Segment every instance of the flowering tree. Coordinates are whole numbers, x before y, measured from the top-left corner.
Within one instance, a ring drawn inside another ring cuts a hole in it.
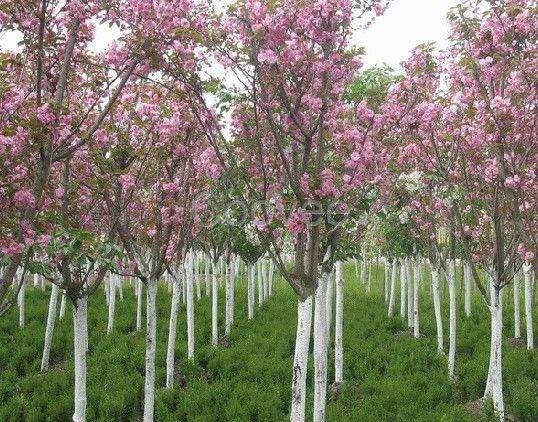
[[[429,201],[413,204],[423,215],[419,224],[431,231],[433,222],[426,215],[444,216],[449,223],[447,232],[450,238],[449,287],[452,276],[456,242],[460,243],[464,256],[470,263],[473,277],[491,311],[492,324],[490,365],[484,397],[492,397],[495,408],[502,417],[504,410],[502,393],[501,358],[502,331],[501,290],[509,284],[523,262],[534,264],[536,196],[536,146],[535,85],[529,75],[536,71],[532,58],[536,53],[535,30],[535,12],[531,3],[524,1],[496,2],[474,1],[455,9],[450,17],[453,23],[452,46],[438,65],[424,49],[416,50],[410,59],[406,78],[401,84],[405,94],[397,104],[408,112],[395,131],[401,134],[400,160],[420,172],[428,190]],[[489,292],[482,284],[478,269],[486,272],[490,280]],[[449,373],[454,374],[453,353],[449,352]],[[456,295],[451,288],[451,306]],[[441,82],[447,79],[446,88]]]

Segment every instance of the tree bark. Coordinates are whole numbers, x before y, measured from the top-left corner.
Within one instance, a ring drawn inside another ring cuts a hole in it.
[[[142,302],[143,284],[142,282],[139,278],[137,281],[137,302],[136,323],[136,330],[139,331],[141,330],[142,320]]]
[[[495,411],[499,417],[500,421],[504,421],[504,404],[502,384],[502,292],[498,290],[493,281],[491,279],[490,284],[490,299],[491,331],[490,358],[487,382],[484,394],[485,399],[491,397]]]
[[[66,301],[66,295],[65,290],[62,290],[62,295],[61,299],[59,315],[59,319],[61,320],[63,319],[65,315]]]
[[[330,273],[323,273],[317,288],[315,296],[314,325],[314,399],[313,422],[321,422],[325,421],[326,401],[327,373],[327,350],[326,301],[326,290],[330,277]]]
[[[337,261],[335,265],[336,302],[335,303],[335,383],[343,383],[343,316],[344,294],[343,265],[341,261]]]
[[[306,382],[308,354],[310,341],[312,320],[312,296],[310,296],[302,302],[299,299],[297,308],[298,312],[296,339],[293,368],[292,387],[292,395],[290,417],[290,422],[304,422],[305,418]]]
[[[114,319],[115,308],[116,286],[116,280],[114,275],[111,275],[109,279],[108,286],[109,293],[108,294],[109,300],[108,315],[107,334],[111,333],[113,329]]]
[[[255,272],[254,274],[255,267],[251,264],[247,264],[247,294],[248,316],[249,320],[253,318],[254,308],[254,280]]]
[[[413,286],[414,282],[413,277],[412,270],[411,270],[413,259],[408,256],[405,260],[405,266],[407,285],[407,316],[408,328],[411,329],[413,328],[413,317],[414,313],[413,302],[413,290],[414,292]]]
[[[463,262],[463,271],[465,290],[465,313],[468,318],[471,314],[472,298],[472,289],[471,270],[469,262]]]
[[[59,291],[59,287],[53,283],[50,297],[48,313],[45,333],[44,342],[44,346],[41,364],[41,372],[47,371],[49,367],[49,360],[52,340],[55,322],[56,314],[57,303],[57,299]]]
[[[414,338],[420,338],[419,317],[419,297],[420,275],[420,261],[418,257],[414,261],[414,271],[413,294],[413,332]]]
[[[444,354],[443,335],[443,325],[441,311],[440,288],[439,272],[438,269],[432,266],[431,272],[432,286],[432,291],[434,307],[434,312],[436,321],[437,341],[437,349],[439,354]]]
[[[407,281],[407,274],[405,268],[405,260],[401,258],[400,263],[400,317],[405,318],[407,309],[406,304]]]
[[[455,377],[455,366],[456,344],[457,318],[456,291],[455,266],[455,261],[450,258],[448,265],[448,276],[449,298],[449,343],[448,366],[448,373],[450,381],[454,381]]]
[[[218,344],[218,286],[217,269],[217,265],[212,261],[212,339],[211,343],[215,348]]]
[[[186,282],[186,292],[187,298],[186,300],[187,304],[186,308],[187,316],[187,353],[188,359],[194,359],[194,318],[193,275],[193,253],[189,253],[187,261],[186,276],[185,278]]]
[[[332,272],[327,276],[326,293],[326,304],[325,302],[326,310],[326,320],[327,340],[331,339],[330,338],[333,313],[334,287],[335,280],[333,278],[333,274]]]
[[[233,297],[234,293],[233,289],[235,273],[234,264],[233,258],[231,258],[229,263],[229,267],[228,276],[226,280],[226,288],[225,319],[225,335],[229,336],[231,331],[231,327],[233,322]]]
[[[533,308],[532,298],[533,294],[532,289],[533,279],[532,266],[527,263],[523,266],[525,289],[525,306],[526,326],[527,348],[528,350],[532,350],[534,347],[533,324],[533,314],[532,316]]]
[[[169,323],[169,328],[166,363],[166,388],[170,390],[173,386],[174,378],[174,369],[175,349],[179,303],[180,298],[179,293],[180,286],[176,274],[172,275],[172,298]]]
[[[143,418],[144,422],[149,422],[153,421],[154,413],[155,385],[155,364],[156,342],[156,306],[157,280],[153,278],[148,278],[146,293],[146,330],[145,379],[144,412]]]
[[[395,293],[397,273],[398,268],[398,264],[397,259],[393,259],[392,263],[391,280],[389,300],[388,311],[388,317],[392,317],[394,313],[395,299]]]
[[[87,374],[86,359],[88,340],[87,311],[87,296],[76,299],[77,301],[74,312],[74,374],[75,378],[74,393],[74,407],[73,422],[84,422],[86,419],[86,407],[87,403],[86,388],[86,376]]]

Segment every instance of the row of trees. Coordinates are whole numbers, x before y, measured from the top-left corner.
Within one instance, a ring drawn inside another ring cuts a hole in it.
[[[356,246],[373,220],[393,231],[404,225],[413,253],[428,257],[434,274],[446,271],[450,295],[449,378],[454,378],[456,338],[455,258],[461,256],[492,314],[491,360],[485,396],[492,396],[497,411],[503,415],[501,360],[501,293],[521,267],[536,265],[536,57],[536,10],[532,0],[468,0],[450,13],[452,28],[450,48],[438,53],[430,45],[417,48],[403,65],[403,75],[396,77],[385,71],[360,73],[360,52],[349,46],[353,22],[369,22],[387,7],[387,2],[336,0],[237,1],[224,15],[216,15],[204,1],[105,1],[7,0],[0,4],[1,29],[22,33],[20,52],[0,54],[0,212],[0,247],[5,268],[0,279],[0,313],[5,313],[24,289],[24,273],[37,273],[62,290],[75,307],[75,421],[85,420],[85,359],[87,347],[87,299],[111,272],[134,278],[146,287],[146,370],[144,420],[152,420],[155,376],[156,294],[158,281],[166,271],[175,281],[185,267],[187,313],[192,315],[192,274],[194,249],[210,257],[214,277],[220,256],[235,253],[251,266],[266,252],[298,296],[298,319],[292,383],[291,420],[304,420],[307,361],[312,330],[314,339],[314,421],[324,421],[327,383],[327,291],[333,266],[356,254]],[[102,54],[90,48],[98,24],[118,27],[120,35]],[[252,223],[239,227],[242,207],[229,204],[238,198],[251,207]],[[388,237],[384,252],[388,258],[398,255],[402,240]],[[227,284],[227,332],[233,317],[233,281]],[[409,289],[408,305],[417,308],[418,295]],[[233,78],[210,75],[223,65]],[[483,273],[487,274],[490,288],[483,285]],[[229,222],[214,224],[216,215]],[[15,277],[18,268],[23,268],[23,277]]]

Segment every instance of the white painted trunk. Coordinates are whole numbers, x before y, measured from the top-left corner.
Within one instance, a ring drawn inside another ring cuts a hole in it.
[[[52,288],[49,302],[49,306],[46,326],[44,342],[44,346],[41,364],[41,372],[48,370],[49,366],[49,360],[52,340],[54,327],[55,323],[57,303],[57,299],[59,291],[59,287],[55,284],[52,284]]]
[[[439,273],[438,269],[432,266],[431,272],[432,286],[432,292],[434,307],[434,312],[436,321],[437,341],[437,347],[438,353],[442,354],[444,353],[443,336],[443,325],[441,311],[440,288],[440,284]]]
[[[263,302],[263,285],[262,264],[262,260],[260,259],[257,263],[257,274],[258,294],[258,306],[261,306]]]
[[[78,299],[74,311],[74,374],[75,378],[74,387],[74,407],[73,422],[84,422],[86,419],[86,407],[87,403],[86,388],[86,378],[87,374],[86,359],[88,340],[87,309],[87,297],[85,296]]]
[[[414,260],[414,271],[413,294],[413,332],[414,338],[420,338],[419,307],[419,298],[420,276],[420,261],[418,258]]]
[[[343,383],[343,316],[344,294],[344,286],[342,266],[342,262],[338,261],[335,265],[336,302],[335,303],[335,371],[335,383]]]
[[[465,309],[465,313],[468,318],[471,314],[472,298],[472,285],[471,268],[469,262],[463,262],[463,271],[465,290],[465,294],[464,299],[465,301],[464,305]]]
[[[169,323],[168,343],[167,347],[166,368],[166,388],[169,389],[173,387],[174,375],[175,343],[176,343],[177,324],[180,295],[179,294],[180,288],[179,281],[176,274],[172,278],[172,298]]]
[[[225,335],[229,336],[231,331],[231,327],[233,322],[233,298],[234,290],[233,292],[235,272],[234,267],[234,260],[230,258],[228,276],[226,280],[226,291],[225,314]]]
[[[212,323],[212,337],[211,344],[216,347],[218,343],[218,288],[217,267],[216,263],[212,262],[212,319],[211,317]]]
[[[24,328],[25,324],[25,296],[26,284],[24,280],[25,279],[21,279],[21,285],[20,289],[18,293],[19,313],[19,324],[20,328]]]
[[[157,323],[156,308],[157,280],[151,278],[147,280],[146,297],[146,342],[145,365],[144,409],[143,414],[143,422],[149,422],[153,421],[154,413],[155,387],[155,364],[156,342],[156,327]]]
[[[325,421],[326,401],[327,373],[327,343],[326,310],[326,292],[328,280],[330,279],[330,273],[323,273],[315,295],[314,326],[314,386],[314,394],[313,417],[313,422],[321,422]]]
[[[411,271],[413,259],[411,258],[405,258],[405,266],[407,285],[407,324],[409,329],[413,329],[413,317],[414,313],[413,302],[413,286],[414,284],[412,270]]]
[[[274,287],[274,268],[275,266],[273,261],[271,260],[269,263],[269,296],[271,296],[273,295]]]
[[[327,276],[326,293],[326,304],[325,302],[326,310],[326,321],[327,339],[330,339],[331,328],[333,315],[334,287],[335,282],[333,278],[333,273],[331,273]]]
[[[142,300],[143,284],[141,280],[137,279],[137,301],[136,322],[136,330],[139,331],[141,330],[142,320]]]
[[[533,309],[533,304],[532,302],[533,298],[533,294],[532,289],[533,281],[532,266],[529,264],[524,264],[523,271],[524,271],[525,295],[525,306],[526,328],[527,345],[527,349],[532,350],[534,347],[533,324],[533,317],[532,313]]]
[[[292,395],[290,417],[290,422],[304,422],[305,417],[306,382],[308,354],[310,341],[312,320],[312,297],[310,296],[304,302],[298,301],[298,313],[296,337],[292,382]]]
[[[189,359],[194,359],[194,317],[193,276],[193,254],[189,253],[187,261],[186,276],[185,278],[186,282],[186,292],[187,300],[186,298],[187,328],[187,355]]]
[[[407,308],[406,307],[406,303],[407,281],[407,276],[405,268],[405,262],[402,258],[400,261],[400,317],[405,318]]]
[[[456,286],[455,271],[455,260],[450,260],[448,264],[448,276],[449,298],[449,341],[448,364],[448,373],[450,381],[454,381],[455,373],[456,338],[457,324]]]
[[[59,319],[61,320],[63,319],[65,315],[66,301],[66,294],[64,290],[62,290],[62,295],[61,299],[59,315]]]
[[[521,336],[520,310],[520,273],[514,275],[513,284],[513,290],[514,312],[514,337],[518,340]]]
[[[269,294],[269,262],[266,260],[264,260],[264,266],[263,264],[264,271],[263,271],[264,291],[264,301],[268,300]]]
[[[251,264],[247,264],[247,296],[248,318],[249,320],[253,318],[254,308],[254,281],[255,271],[254,273],[255,267]]]
[[[502,384],[502,292],[498,291],[492,280],[490,283],[490,299],[491,331],[490,358],[487,381],[484,394],[484,398],[492,398],[495,411],[498,415],[500,421],[504,421],[504,404]]]
[[[108,285],[109,287],[109,295],[108,293],[109,300],[108,315],[107,334],[110,334],[113,330],[114,319],[115,309],[116,285],[116,277],[113,275],[111,275]]]
[[[398,271],[398,263],[396,259],[393,259],[392,264],[391,279],[390,290],[388,310],[388,317],[392,317],[394,313],[395,300],[395,296],[396,280]]]

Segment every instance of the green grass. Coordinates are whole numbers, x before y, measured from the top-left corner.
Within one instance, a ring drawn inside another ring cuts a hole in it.
[[[456,361],[457,382],[453,386],[447,379],[446,359],[436,353],[435,325],[428,280],[423,283],[421,301],[421,339],[394,336],[406,327],[399,317],[388,319],[380,285],[381,272],[376,273],[372,293],[366,294],[363,287],[354,277],[354,270],[348,266],[346,273],[344,332],[344,386],[338,398],[328,397],[327,421],[474,421],[478,419],[465,413],[464,404],[481,396],[485,383],[489,353],[489,318],[487,310],[479,297],[475,294],[472,318],[465,318],[461,294],[458,298],[458,347]],[[162,421],[283,421],[288,418],[296,317],[295,300],[290,287],[279,281],[276,285],[276,293],[261,309],[256,306],[255,317],[251,322],[246,319],[246,294],[244,282],[237,282],[235,321],[228,347],[215,349],[210,346],[210,300],[204,296],[195,306],[195,359],[190,363],[186,358],[186,322],[183,305],[180,310],[176,348],[176,377],[174,390],[164,391],[166,348],[170,294],[162,287],[158,294],[158,333],[155,420]],[[73,397],[72,318],[70,312],[56,325],[51,355],[51,370],[44,375],[39,372],[49,293],[30,288],[27,293],[27,326],[21,331],[18,326],[16,308],[0,320],[0,421],[67,421],[71,418]],[[131,288],[125,286],[123,302],[118,297],[114,334],[106,335],[107,310],[103,291],[99,290],[91,299],[89,311],[88,400],[88,420],[139,420],[142,411],[145,343],[144,332],[134,333],[136,302]],[[507,410],[521,421],[535,420],[538,414],[537,383],[538,367],[536,353],[504,344],[504,390]],[[513,333],[511,290],[507,291],[505,301],[505,338]],[[308,381],[307,414],[312,412],[312,363],[310,359]],[[448,333],[448,297],[445,285],[442,297],[445,328]],[[219,330],[223,331],[224,292],[221,288],[219,302]],[[329,383],[334,378],[332,340],[329,355]]]

